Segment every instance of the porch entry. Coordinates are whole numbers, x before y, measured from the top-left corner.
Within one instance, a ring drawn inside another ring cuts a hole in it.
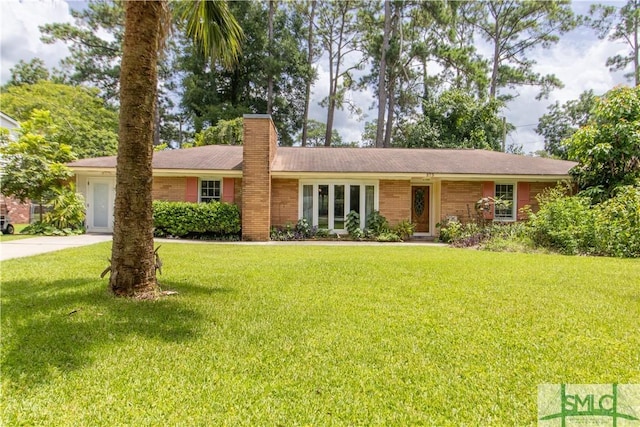
[[[412,186],[412,195],[411,199],[412,203],[411,212],[411,221],[416,225],[415,232],[427,233],[430,232],[429,227],[429,211],[430,209],[429,204],[430,196],[429,192],[430,186]]]
[[[86,227],[88,232],[113,232],[113,213],[115,194],[115,183],[113,179],[103,178],[90,178],[87,182],[87,192],[86,209],[87,207]]]

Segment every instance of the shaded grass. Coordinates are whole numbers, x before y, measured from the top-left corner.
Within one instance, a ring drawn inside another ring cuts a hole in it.
[[[30,224],[13,224],[15,230],[14,234],[8,235],[10,234],[0,234],[0,242],[3,242],[15,240],[19,240],[33,237],[37,237],[36,235],[18,234],[25,228]]]
[[[634,260],[484,252],[420,246],[369,247],[349,246],[253,246],[205,244],[162,244],[163,288],[177,290],[180,295],[155,302],[116,300],[106,292],[107,280],[96,279],[109,252],[109,243],[17,260],[2,261],[2,416],[4,424],[73,425],[521,425],[535,424],[538,383],[640,383],[640,263]]]

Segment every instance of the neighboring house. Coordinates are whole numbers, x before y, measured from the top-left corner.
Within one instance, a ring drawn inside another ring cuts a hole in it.
[[[12,197],[5,197],[0,191],[0,208],[3,212],[8,211],[8,215],[12,223],[16,224],[23,223],[29,223],[30,217],[30,203],[21,203]],[[4,113],[0,111],[0,127],[5,128],[9,130],[9,138],[16,141],[19,137],[20,123]],[[0,164],[0,181],[2,178],[2,165]],[[0,163],[2,162],[0,158]]]
[[[344,234],[346,214],[353,209],[361,214],[361,227],[365,226],[366,216],[377,209],[392,225],[404,219],[417,223],[416,235],[433,236],[437,235],[436,224],[444,219],[454,217],[464,222],[475,217],[475,203],[483,197],[499,197],[512,202],[510,208],[487,211],[484,217],[497,221],[516,221],[520,217],[519,208],[529,205],[536,209],[536,195],[545,188],[569,178],[568,170],[576,163],[565,161],[516,155],[483,150],[428,149],[324,148],[278,147],[276,130],[269,115],[244,115],[244,146],[215,145],[154,153],[153,165],[154,171],[153,198],[159,200],[201,202],[216,200],[238,204],[242,212],[242,236],[244,240],[268,241],[271,226],[282,226],[306,217],[310,224]],[[69,165],[76,175],[77,187],[87,200],[87,231],[112,232],[116,157],[104,157],[76,161]]]

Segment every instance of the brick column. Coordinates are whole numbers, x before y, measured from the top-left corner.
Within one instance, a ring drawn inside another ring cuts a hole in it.
[[[271,202],[271,165],[276,154],[277,140],[277,133],[270,115],[248,114],[243,117],[243,130],[244,134],[243,145],[242,211],[242,239],[249,241],[269,241],[270,230]]]

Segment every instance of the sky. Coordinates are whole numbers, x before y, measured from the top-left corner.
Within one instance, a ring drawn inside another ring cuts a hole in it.
[[[560,42],[549,49],[538,49],[529,56],[536,61],[535,71],[544,74],[555,74],[564,84],[564,88],[556,90],[546,100],[536,101],[537,88],[526,87],[518,88],[519,96],[508,104],[502,115],[517,128],[507,136],[507,144],[523,145],[525,154],[544,149],[543,139],[534,132],[539,118],[547,111],[547,107],[557,101],[561,103],[577,98],[586,90],[593,89],[595,94],[603,94],[617,85],[626,83],[622,72],[612,73],[605,64],[606,58],[619,53],[625,54],[629,50],[623,43],[598,39],[592,30],[582,27],[562,36]],[[41,58],[49,68],[58,67],[58,62],[68,54],[67,48],[61,43],[46,45],[40,41],[39,25],[56,22],[73,22],[69,8],[81,8],[84,2],[57,0],[0,0],[0,84],[6,83],[10,76],[9,70],[20,60],[30,61],[34,57]],[[351,101],[364,110],[364,118],[359,118],[346,111],[336,111],[335,127],[345,142],[360,141],[365,121],[373,121],[378,111],[371,109],[376,97],[371,91],[351,93]],[[317,65],[319,78],[314,87],[310,118],[326,123],[326,110],[317,104],[328,94],[328,67],[320,61]],[[584,1],[573,1],[573,7],[576,12],[585,14],[592,2]],[[624,2],[606,2],[622,6]]]

